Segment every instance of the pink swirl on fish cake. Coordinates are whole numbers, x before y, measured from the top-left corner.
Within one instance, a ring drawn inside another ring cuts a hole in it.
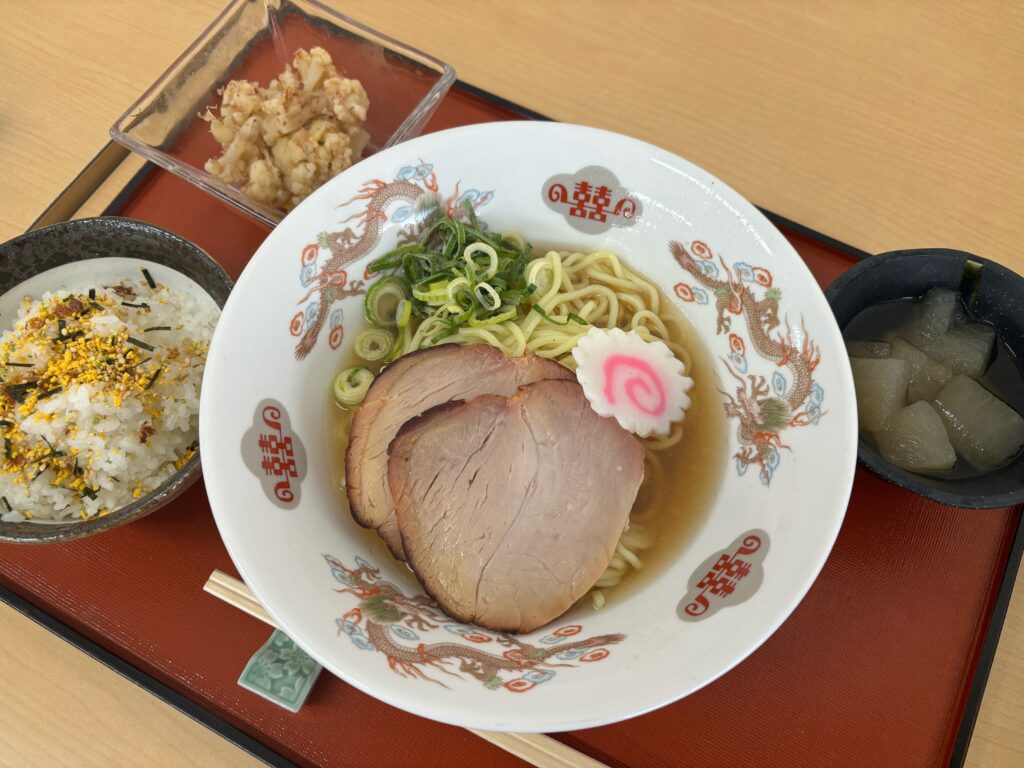
[[[621,354],[614,354],[607,357],[603,365],[604,381],[603,394],[608,403],[613,404],[617,403],[616,384],[616,376],[629,403],[643,413],[651,416],[658,417],[664,414],[667,406],[667,398],[664,383],[655,368],[646,361],[638,357]]]

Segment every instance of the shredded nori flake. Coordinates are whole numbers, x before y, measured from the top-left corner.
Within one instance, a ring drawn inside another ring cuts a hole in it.
[[[5,392],[15,400],[19,402],[24,399],[29,391],[37,387],[37,382],[33,381],[28,381],[17,384],[7,385],[4,388]]]
[[[143,341],[134,338],[130,336],[126,338],[126,342],[133,345],[145,350],[150,351],[154,351],[155,347]]]

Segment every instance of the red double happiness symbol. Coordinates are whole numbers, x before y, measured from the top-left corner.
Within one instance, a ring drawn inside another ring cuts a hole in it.
[[[244,462],[253,474],[260,480],[264,493],[277,507],[292,508],[298,504],[301,483],[306,473],[306,456],[302,443],[292,429],[283,406],[277,401],[268,399],[261,402],[255,410],[253,422],[243,437],[241,447]]]
[[[753,595],[762,583],[764,574],[763,563],[769,547],[769,536],[764,530],[755,529],[741,535],[724,550],[717,552],[702,563],[693,573],[689,581],[687,593],[678,604],[677,615],[685,621],[696,621],[708,618],[723,607],[739,604]]]
[[[587,166],[572,174],[558,174],[549,178],[543,185],[542,192],[546,206],[563,215],[571,226],[583,232],[594,234],[606,231],[612,227],[623,227],[632,225],[641,214],[641,205],[638,199],[621,184],[613,172],[601,166]]]

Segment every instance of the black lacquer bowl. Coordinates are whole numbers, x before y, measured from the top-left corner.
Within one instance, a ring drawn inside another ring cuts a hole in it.
[[[948,249],[915,249],[889,252],[865,259],[841,275],[825,293],[841,330],[865,308],[890,301],[921,296],[935,286],[960,291],[968,261],[981,265],[980,280],[971,284],[971,307],[978,319],[992,324],[1021,375],[1019,386],[1024,387],[1024,369],[1021,364],[1024,353],[1024,278],[999,264],[963,251]],[[978,476],[956,479],[913,473],[894,466],[883,458],[872,443],[861,436],[858,454],[860,461],[884,479],[926,497],[948,505],[972,508],[994,508],[1024,502],[1024,455],[1020,455],[1008,465]]]
[[[0,245],[0,296],[34,275],[74,262],[105,257],[122,257],[143,259],[163,265],[184,275],[200,285],[222,308],[232,288],[232,281],[218,264],[196,245],[172,233],[142,221],[113,217],[99,217],[65,222],[31,232]],[[65,541],[97,533],[142,517],[167,503],[189,487],[201,475],[198,452],[179,470],[154,490],[127,505],[104,516],[80,521],[58,522],[0,522],[0,541],[20,543],[40,543]],[[10,319],[0,318],[5,327]]]

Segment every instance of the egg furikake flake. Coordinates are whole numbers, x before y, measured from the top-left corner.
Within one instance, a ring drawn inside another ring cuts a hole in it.
[[[200,384],[210,338],[220,310],[209,296],[171,290],[146,268],[114,284],[90,285],[24,298],[15,324],[0,336],[0,438],[4,442],[0,475],[0,518],[4,521],[86,519],[110,513],[151,491],[187,463],[197,450],[197,419]]]

